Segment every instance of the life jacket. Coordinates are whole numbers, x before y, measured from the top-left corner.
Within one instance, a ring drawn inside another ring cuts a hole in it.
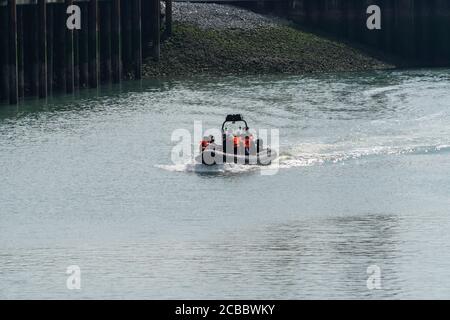
[[[209,144],[209,141],[203,140],[201,142],[201,150],[204,151]]]
[[[234,146],[239,146],[240,142],[240,138],[239,136],[235,136],[233,139]]]
[[[245,148],[250,148],[251,142],[252,138],[251,140],[251,137],[246,136],[244,142]]]

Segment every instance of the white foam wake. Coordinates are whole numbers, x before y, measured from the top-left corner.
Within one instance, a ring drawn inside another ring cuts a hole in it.
[[[207,173],[216,174],[223,174],[227,173],[236,174],[245,172],[249,172],[259,170],[259,166],[255,165],[251,165],[229,164],[223,164],[211,166],[207,166],[199,163],[195,163],[194,161],[191,161],[183,164],[163,165],[156,165],[156,167],[167,171],[178,172],[191,172],[209,174]]]
[[[328,164],[344,163],[344,162],[380,155],[428,154],[450,152],[450,144],[424,145],[414,144],[399,146],[384,145],[370,146],[351,146],[344,144],[321,144],[305,143],[283,150],[279,157],[273,161],[272,165],[264,168],[269,169],[273,168],[284,169],[299,167],[304,167]],[[256,165],[224,164],[212,166],[206,166],[192,161],[180,164],[164,165],[155,166],[161,169],[174,172],[187,172],[219,174],[236,174],[257,171],[264,167]]]

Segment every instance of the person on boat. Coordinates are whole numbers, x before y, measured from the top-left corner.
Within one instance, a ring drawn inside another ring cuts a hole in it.
[[[249,130],[249,127],[245,127],[244,130],[243,136],[244,134],[244,136],[248,136],[252,139],[253,139],[253,135],[252,134]]]
[[[252,140],[250,136],[246,135],[244,139],[244,145],[245,151],[245,155],[250,155],[250,153],[252,146]]]
[[[204,136],[200,144],[200,152],[202,152],[209,146],[210,142],[210,137],[206,136]]]
[[[233,136],[232,131],[227,128],[225,128],[225,137],[227,143],[227,141],[231,141],[233,140]]]
[[[235,148],[239,147],[241,144],[241,136],[237,135],[234,135],[233,140],[233,144]]]
[[[235,135],[241,137],[242,135],[242,128],[240,125]]]
[[[215,144],[215,139],[213,135],[211,135],[207,138],[209,138],[209,143],[207,147],[209,149],[215,150],[217,146],[216,142]]]
[[[234,154],[240,154],[245,151],[244,135],[235,135],[233,138]]]
[[[247,155],[251,153],[249,152],[255,147],[255,143],[254,138],[252,133],[250,132],[248,127],[247,127],[245,128],[244,129],[244,143],[245,151]]]

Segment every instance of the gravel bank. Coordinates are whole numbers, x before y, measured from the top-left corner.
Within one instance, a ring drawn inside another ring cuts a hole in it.
[[[286,21],[276,18],[262,15],[243,9],[227,5],[191,3],[173,3],[173,36],[161,45],[161,58],[159,64],[148,58],[144,64],[144,76],[150,78],[165,76],[185,76],[197,74],[213,74],[217,75],[240,74],[261,74],[274,73],[301,74],[315,72],[356,71],[391,68],[392,66],[376,59],[348,45],[296,29]]]
[[[209,3],[193,3],[179,2],[173,4],[173,20],[180,23],[189,24],[197,27],[203,30],[212,29],[220,30],[229,29],[251,30],[263,27],[274,27],[282,22],[281,20],[273,17],[269,17],[240,8],[229,5],[224,5]]]

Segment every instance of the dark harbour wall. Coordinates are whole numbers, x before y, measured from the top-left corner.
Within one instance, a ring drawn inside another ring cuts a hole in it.
[[[118,82],[126,78],[140,78],[143,57],[152,56],[158,61],[160,38],[162,30],[160,0],[0,0],[0,103],[8,102],[14,104],[25,96],[45,98],[54,92],[70,93],[82,88],[95,88],[102,83]],[[68,5],[77,4],[81,10],[81,30],[69,30],[66,26]]]
[[[268,4],[276,8],[271,10],[288,18],[300,24],[315,30],[321,30],[336,36],[372,47],[382,52],[395,55],[400,58],[400,63],[409,66],[450,66],[450,0],[282,0],[286,3]],[[368,15],[366,11],[369,5],[378,5],[381,9],[381,30],[369,30],[366,26]]]
[[[143,57],[151,56],[159,60],[160,38],[170,35],[171,11],[171,0],[166,0],[166,23],[164,29],[161,22],[160,0],[0,0],[0,104],[8,101],[13,104],[27,96],[44,98],[55,92],[71,93],[81,88],[95,88],[101,83],[117,82],[125,78],[141,78]],[[290,19],[313,30],[320,30],[353,42],[363,44],[382,52],[396,56],[402,66],[450,66],[450,0],[269,0],[265,1],[249,0],[244,2],[231,2],[260,11],[270,12]],[[72,4],[80,5],[82,13],[82,29],[71,31],[66,28],[67,13],[65,9]],[[367,30],[367,7],[374,4],[381,8],[381,30]]]

